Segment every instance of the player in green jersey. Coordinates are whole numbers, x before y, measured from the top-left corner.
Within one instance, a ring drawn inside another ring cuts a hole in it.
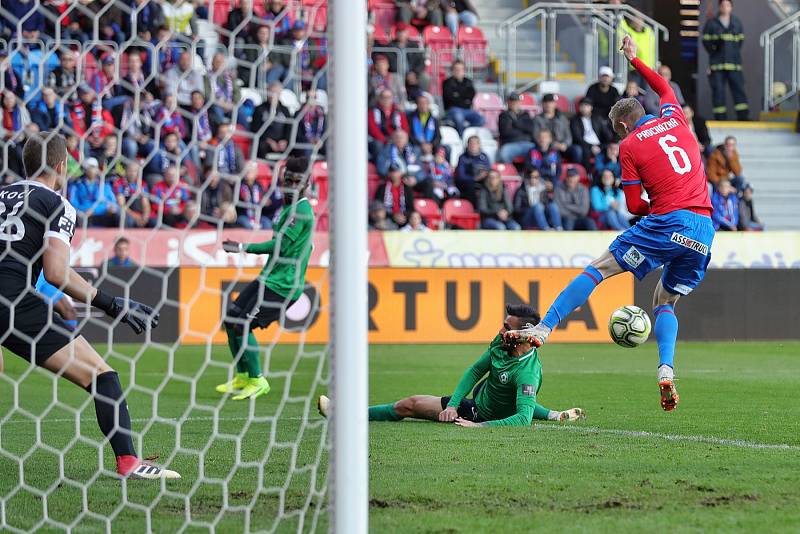
[[[314,225],[313,209],[305,195],[308,184],[307,176],[308,162],[306,158],[290,158],[287,162],[281,183],[284,196],[284,205],[273,228],[273,238],[267,242],[246,244],[228,240],[223,243],[223,250],[232,253],[245,252],[255,254],[269,254],[269,259],[256,280],[250,282],[227,309],[224,324],[230,349],[236,365],[236,373],[233,379],[216,387],[217,393],[234,393],[233,400],[254,399],[269,392],[270,388],[268,381],[262,374],[260,352],[252,329],[266,327],[280,318],[282,311],[286,309],[302,295],[305,285],[305,275],[313,244],[312,237]]]
[[[562,411],[549,410],[536,402],[536,397],[542,381],[541,366],[535,347],[528,342],[517,342],[513,345],[507,345],[503,340],[504,331],[516,329],[520,325],[537,324],[541,317],[532,307],[523,305],[507,305],[503,327],[480,358],[465,372],[452,395],[443,397],[423,395],[416,395],[402,399],[392,404],[377,405],[369,408],[369,421],[399,421],[406,417],[451,423],[466,427],[481,426],[519,426],[530,425],[533,419],[560,421],[574,421],[584,417],[585,413],[580,407]],[[327,417],[331,408],[329,399],[323,395],[318,399],[318,407],[321,414]],[[472,399],[466,398],[474,387]],[[488,373],[486,379],[478,383]]]

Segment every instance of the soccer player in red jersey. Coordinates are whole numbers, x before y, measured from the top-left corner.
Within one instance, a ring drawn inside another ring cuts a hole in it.
[[[668,82],[636,58],[636,45],[627,35],[623,41],[622,50],[625,56],[660,97],[660,117],[646,114],[640,103],[632,98],[622,99],[615,104],[608,115],[614,129],[623,140],[620,145],[620,159],[622,167],[622,182],[629,211],[644,218],[616,238],[607,251],[594,261],[562,291],[541,322],[533,328],[506,332],[506,336],[529,339],[537,347],[544,344],[551,331],[570,313],[586,302],[592,292],[603,280],[626,271],[631,272],[640,280],[651,271],[663,265],[663,273],[654,293],[655,334],[659,352],[659,365],[657,375],[663,410],[672,411],[680,400],[674,382],[673,363],[678,324],[674,308],[680,296],[689,294],[702,280],[710,260],[710,251],[715,231],[710,215],[712,210],[699,148],[675,95]],[[641,199],[642,187],[647,193],[650,202]]]

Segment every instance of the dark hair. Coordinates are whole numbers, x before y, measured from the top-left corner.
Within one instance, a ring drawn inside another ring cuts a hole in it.
[[[308,157],[290,157],[287,161],[285,167],[287,171],[297,173],[305,174],[308,170]]]
[[[517,317],[522,321],[523,325],[528,323],[535,325],[539,323],[541,319],[540,315],[532,306],[521,304],[508,304],[506,307],[506,313],[511,316]]]
[[[130,242],[128,238],[124,237],[120,237],[115,241],[114,246],[115,247],[121,244],[129,244]]]
[[[67,149],[65,140],[63,136],[53,132],[44,131],[31,135],[26,142],[23,149],[23,162],[27,178],[33,178],[42,174],[51,173],[55,172],[55,167],[66,161],[67,155]]]

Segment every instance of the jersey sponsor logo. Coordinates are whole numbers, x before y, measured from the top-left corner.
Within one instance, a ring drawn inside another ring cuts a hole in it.
[[[671,238],[671,241],[679,245],[692,250],[701,254],[707,257],[709,250],[708,245],[705,244],[673,231]]]
[[[693,289],[683,284],[675,284],[672,289],[673,289],[677,292],[685,296],[689,294],[692,290]]]
[[[508,383],[509,377],[507,372],[503,372],[499,374],[499,379],[502,384],[504,384]]]
[[[535,393],[533,385],[529,384],[523,384],[522,387],[522,394],[526,396],[535,396]]]
[[[623,259],[627,264],[634,268],[635,268],[642,264],[646,259],[644,255],[633,246],[632,245],[624,255]]]
[[[677,119],[672,118],[667,121],[641,131],[636,134],[637,139],[641,141],[641,140],[646,139],[651,137],[668,131],[679,126],[680,124]]]
[[[69,237],[73,236],[75,223],[65,216],[61,216],[58,224],[60,231]]]

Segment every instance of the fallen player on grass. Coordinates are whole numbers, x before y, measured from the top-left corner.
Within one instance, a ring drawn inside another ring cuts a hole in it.
[[[542,367],[535,347],[527,340],[503,342],[503,334],[508,330],[515,330],[539,323],[541,317],[532,307],[523,305],[508,305],[506,309],[507,315],[500,331],[480,358],[465,372],[451,396],[414,395],[390,404],[377,405],[369,407],[369,421],[399,421],[407,417],[455,424],[463,427],[496,426],[529,426],[533,419],[556,421],[574,421],[585,417],[585,412],[580,407],[562,411],[550,410],[537,403],[536,399],[542,378]],[[317,402],[321,415],[328,417],[331,410],[331,400],[322,394]],[[471,399],[466,396],[475,388]]]

